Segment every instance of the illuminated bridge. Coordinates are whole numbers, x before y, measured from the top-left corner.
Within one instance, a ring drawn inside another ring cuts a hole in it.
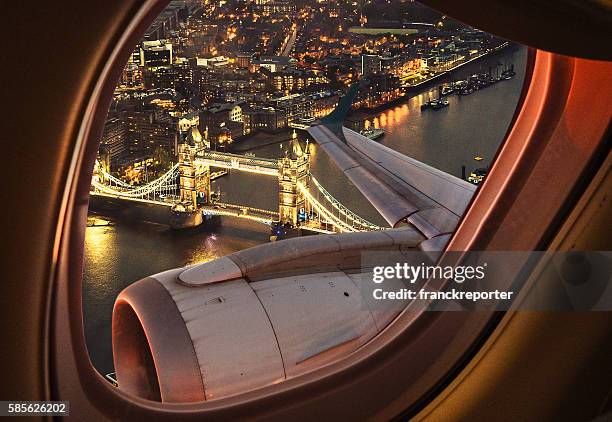
[[[212,215],[229,216],[247,219],[266,224],[278,223],[322,233],[336,233],[381,230],[383,228],[359,216],[335,199],[310,172],[310,157],[308,151],[304,152],[298,144],[294,143],[293,153],[279,159],[270,159],[212,151],[183,144],[179,149],[179,162],[159,178],[141,186],[133,186],[113,176],[97,162],[92,181],[91,194],[130,201],[168,206],[176,216],[191,216],[195,225]],[[277,211],[268,210],[237,204],[221,203],[211,192],[210,182],[221,172],[211,173],[211,168],[259,174],[276,177],[279,183],[279,202]]]

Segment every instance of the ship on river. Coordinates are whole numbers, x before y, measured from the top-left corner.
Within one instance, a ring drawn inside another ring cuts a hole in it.
[[[374,140],[378,139],[384,136],[385,134],[385,130],[380,128],[370,128],[372,129],[367,129],[360,131],[360,134],[367,137],[368,138]]]

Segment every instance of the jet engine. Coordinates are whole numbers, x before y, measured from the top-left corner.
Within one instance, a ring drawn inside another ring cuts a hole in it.
[[[115,301],[112,324],[114,361],[118,384],[123,390],[144,398],[168,402],[195,402],[233,395],[297,376],[351,353],[376,335],[396,317],[406,305],[404,300],[382,301],[373,308],[363,299],[364,283],[372,283],[371,272],[360,270],[361,252],[380,250],[415,251],[425,239],[415,228],[407,227],[377,232],[313,236],[284,240],[247,249],[207,263],[168,271],[143,279],[127,287]]]

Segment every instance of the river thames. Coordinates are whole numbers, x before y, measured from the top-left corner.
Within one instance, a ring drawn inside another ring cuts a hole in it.
[[[83,283],[83,297],[85,336],[91,360],[98,371],[105,374],[113,371],[111,339],[111,317],[114,299],[122,289],[135,281],[160,271],[206,261],[269,241],[269,227],[248,221],[222,217],[214,226],[187,233],[177,232],[162,224],[115,220],[107,216],[90,216],[90,223],[103,223],[86,229]],[[499,64],[513,64],[517,73],[513,79],[500,82],[468,96],[449,95],[450,106],[438,111],[420,111],[420,105],[435,95],[435,87],[425,89],[399,105],[372,115],[355,119],[360,126],[382,128],[387,132],[379,142],[402,153],[459,177],[464,164],[469,172],[475,168],[489,166],[505,135],[516,108],[524,79],[527,56],[527,48],[512,46],[500,52],[464,66],[442,81],[466,79],[473,73],[485,72]],[[278,203],[278,183],[273,177],[234,172],[213,182],[214,189],[220,189],[223,202],[237,203],[277,211]],[[353,185],[346,179],[326,155],[311,142],[308,147],[311,154],[311,171],[332,195],[349,208],[372,222],[384,225],[384,221]],[[235,146],[242,152],[249,152],[261,157],[280,157],[288,146],[289,134],[271,136],[261,133]],[[300,131],[297,138],[305,145],[308,136]],[[483,157],[481,162],[474,161],[475,156]],[[102,225],[111,220],[112,225]]]

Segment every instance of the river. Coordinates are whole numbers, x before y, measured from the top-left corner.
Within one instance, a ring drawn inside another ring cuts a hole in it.
[[[263,225],[233,218],[223,218],[213,226],[187,233],[173,231],[164,225],[142,222],[114,221],[109,216],[90,216],[90,222],[112,221],[112,225],[99,225],[86,228],[83,282],[83,307],[86,342],[93,365],[103,374],[113,371],[111,340],[111,316],[114,299],[121,290],[133,282],[149,275],[168,269],[210,260],[223,255],[268,241],[269,228]],[[359,119],[360,126],[373,126],[385,129],[386,134],[379,142],[409,156],[454,175],[461,176],[462,164],[470,171],[477,167],[486,167],[490,164],[504,137],[517,105],[523,83],[528,51],[523,47],[511,47],[496,54],[466,65],[452,73],[452,79],[466,79],[470,74],[487,71],[499,63],[514,63],[517,74],[513,79],[501,82],[468,96],[449,95],[450,107],[437,111],[428,110],[421,112],[420,105],[435,93],[436,87],[426,89],[398,106]],[[243,204],[273,210],[278,206],[278,188],[276,179],[266,176],[234,172],[213,182],[214,188],[222,191],[222,201]],[[384,224],[383,219],[315,144],[309,143],[312,173],[338,200],[360,215],[375,223]],[[261,133],[240,143],[239,148],[262,157],[279,157],[288,146],[289,134],[271,135]],[[303,131],[297,136],[305,146],[307,136]],[[481,162],[474,161],[475,156],[483,157]]]

